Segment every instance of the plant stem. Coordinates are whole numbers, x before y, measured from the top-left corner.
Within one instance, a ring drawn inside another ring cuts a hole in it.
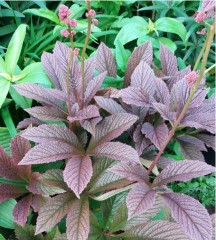
[[[205,74],[209,72],[212,68],[216,67],[216,64],[213,64],[212,66],[205,70]]]
[[[84,45],[81,58],[81,68],[82,84],[82,99],[84,99],[85,83],[85,55],[89,39],[91,32],[91,18],[89,15],[88,20],[88,25],[87,34],[86,36]],[[91,9],[91,5],[90,0],[87,0],[87,10],[89,11]]]
[[[214,24],[210,26],[209,33],[207,37],[205,45],[206,47],[203,51],[205,50],[200,71],[199,76],[191,91],[189,96],[181,112],[172,128],[169,133],[168,137],[161,148],[158,153],[148,170],[148,174],[150,174],[153,169],[157,163],[157,162],[161,156],[167,145],[172,138],[175,133],[176,130],[181,121],[184,117],[187,111],[191,101],[192,101],[193,97],[197,90],[199,86],[201,81],[205,74],[205,68],[207,61],[209,53],[211,47],[211,43],[214,37],[215,21]]]

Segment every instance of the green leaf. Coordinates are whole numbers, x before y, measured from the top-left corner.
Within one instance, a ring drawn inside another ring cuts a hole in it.
[[[140,36],[146,35],[149,31],[148,27],[148,23],[143,19],[143,23],[130,23],[124,26],[120,31],[116,37],[115,41],[114,42],[115,46],[117,43],[117,41],[119,41],[124,45],[136,39],[142,37]]]
[[[24,109],[29,108],[31,107],[32,99],[27,99],[29,98],[24,97],[19,94],[18,93],[12,85],[9,90],[11,97],[13,98],[17,105]]]
[[[10,145],[11,137],[9,132],[7,128],[0,127],[0,144],[5,150],[9,155],[10,152]]]
[[[157,39],[158,41],[162,43],[166,46],[173,52],[175,52],[175,51],[177,48],[176,43],[169,39],[164,37],[161,37]]]
[[[13,210],[17,202],[13,199],[9,199],[1,203],[0,204],[0,226],[9,229],[14,229]]]
[[[5,61],[7,72],[8,74],[13,75],[15,69],[20,55],[23,43],[26,33],[26,29],[27,25],[25,24],[21,24],[17,29],[13,35],[10,41],[5,57]]]
[[[5,100],[9,90],[10,86],[10,81],[7,80],[1,77],[0,78],[0,94],[1,92],[0,97],[0,109]]]
[[[6,240],[1,234],[0,235],[0,240]]]
[[[3,108],[1,110],[1,114],[4,122],[6,126],[9,131],[11,137],[12,137],[16,136],[17,132],[16,128],[11,117],[8,107]]]
[[[20,75],[21,79],[17,81],[19,82],[17,83],[38,83],[42,85],[51,86],[53,86],[52,85],[48,77],[43,69],[42,64],[40,63],[32,63],[23,70]]]
[[[6,25],[2,27],[0,27],[0,36],[3,36],[11,33],[15,31],[17,26],[15,25],[17,24],[9,24],[7,25]]]
[[[115,54],[118,67],[124,72],[126,70],[127,62],[129,56],[128,52],[127,52],[122,44],[118,39],[116,42],[116,50]]]
[[[0,55],[0,73],[6,73],[6,68],[5,63],[2,57]]]
[[[156,30],[162,31],[165,32],[174,33],[178,35],[183,41],[184,43],[186,37],[187,31],[183,24],[179,21],[175,19],[167,17],[162,17],[164,18],[159,18],[155,23],[154,25]]]
[[[53,12],[47,9],[43,9],[42,8],[38,9],[28,9],[22,12],[25,14],[31,14],[41,17],[48,19],[53,22],[57,24],[60,24],[60,21],[57,15]]]
[[[35,226],[26,224],[25,226],[15,225],[15,233],[18,240],[44,240],[43,236],[40,234],[36,236],[35,235]]]
[[[112,87],[119,88],[117,89],[122,88],[123,84],[123,79],[118,79],[111,77],[105,77],[104,81],[103,79],[103,83],[101,87],[101,88]]]

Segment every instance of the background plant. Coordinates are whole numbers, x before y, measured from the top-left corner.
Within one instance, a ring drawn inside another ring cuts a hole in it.
[[[98,150],[88,151],[89,147],[86,146],[90,146],[95,143],[92,140],[89,145],[90,134],[94,135],[101,131],[96,129],[102,129],[105,124],[105,126],[114,119],[108,117],[101,121],[99,116],[99,110],[101,106],[100,104],[102,100],[107,101],[108,103],[105,108],[102,106],[106,111],[100,111],[101,116],[103,117],[107,115],[107,112],[112,113],[114,106],[116,112],[120,112],[116,118],[117,119],[122,119],[123,115],[125,120],[130,116],[124,113],[128,111],[140,117],[141,117],[140,113],[137,113],[134,107],[131,109],[122,104],[122,107],[116,102],[113,99],[107,98],[111,94],[116,97],[116,92],[113,91],[113,89],[106,89],[97,92],[98,88],[94,93],[88,90],[97,83],[97,85],[99,88],[103,81],[103,87],[108,86],[114,86],[120,88],[123,82],[122,76],[127,66],[124,62],[129,55],[129,51],[125,49],[121,43],[117,40],[118,50],[122,53],[123,58],[119,58],[119,54],[116,54],[116,59],[118,64],[116,69],[114,60],[110,50],[103,44],[100,46],[95,59],[91,58],[87,61],[92,65],[92,69],[86,69],[85,75],[87,73],[89,73],[85,76],[92,76],[94,69],[94,62],[96,61],[95,67],[102,75],[99,75],[92,80],[90,85],[85,87],[86,94],[90,94],[91,98],[89,99],[91,103],[89,104],[85,102],[85,98],[77,98],[75,93],[80,91],[80,87],[76,79],[70,79],[70,77],[66,77],[66,83],[69,79],[72,84],[69,85],[72,91],[72,96],[68,95],[67,85],[62,84],[60,75],[58,75],[58,72],[64,72],[65,68],[61,69],[54,68],[57,75],[57,79],[61,80],[60,81],[60,85],[56,81],[57,89],[53,91],[47,89],[47,90],[42,87],[38,86],[34,84],[22,84],[16,87],[19,92],[25,95],[27,94],[27,97],[32,97],[38,101],[42,102],[43,107],[36,107],[28,110],[32,115],[37,117],[42,120],[40,120],[33,118],[27,119],[20,123],[18,127],[24,128],[30,124],[41,125],[44,120],[49,122],[50,120],[59,121],[63,121],[64,123],[60,122],[61,125],[67,125],[74,131],[75,131],[78,137],[78,141],[81,141],[82,146],[78,156],[83,154],[85,152],[91,156],[97,154],[101,155],[105,154],[106,157],[110,157],[114,159],[126,160],[124,155],[119,150],[118,154],[116,150],[114,157],[113,153],[115,152],[110,153],[109,147],[113,146],[117,146],[118,143],[112,144],[112,142],[102,143],[102,146],[98,143],[100,147],[95,147]],[[118,213],[124,213],[122,219],[118,219],[119,214],[114,216],[112,210],[109,216],[103,210],[104,207],[108,209],[110,208],[110,201],[114,203],[118,199],[118,195],[117,195],[109,199],[106,206],[106,200],[101,206],[101,213],[103,213],[103,221],[101,220],[101,216],[97,214],[97,210],[99,206],[94,202],[90,203],[91,209],[96,209],[95,216],[91,213],[91,221],[93,224],[90,235],[95,236],[104,236],[110,237],[110,235],[116,236],[116,231],[118,236],[115,237],[120,237],[121,232],[118,232],[124,228],[125,234],[121,237],[131,237],[136,235],[139,231],[137,227],[133,228],[130,232],[124,225],[124,219],[127,219],[127,209],[126,205],[123,205],[118,209],[119,205],[116,202],[116,206],[114,209],[118,210]],[[112,175],[104,169],[114,164],[115,162],[108,159],[104,160],[105,166],[102,165],[100,159],[91,158],[94,164],[93,172],[97,171],[96,172],[96,176],[92,178],[89,188],[87,186],[87,191],[91,193],[91,198],[98,200],[103,200],[108,197],[110,197],[122,191],[128,190],[128,187],[124,188],[125,184],[129,184],[128,180],[130,181],[134,181],[132,176],[124,176],[130,178],[126,181],[127,180],[118,179],[118,176],[114,174]],[[177,149],[179,145],[182,152],[183,143],[182,142],[186,141],[187,144],[191,144],[191,139],[193,142],[189,147],[197,148],[199,144],[200,151],[205,149],[204,144],[200,142],[204,141],[207,146],[212,146],[211,141],[212,137],[211,136],[194,132],[187,128],[187,132],[182,134],[182,132],[186,130],[179,129],[179,133],[175,136],[177,141],[176,144],[174,141],[175,150],[174,150],[177,154],[178,158],[184,158],[183,156],[179,156],[178,149]],[[58,129],[59,134],[62,130],[63,135],[68,134],[71,135],[70,145],[75,143],[79,145],[75,137],[70,132],[66,133],[65,128],[49,125],[51,126],[39,126],[35,132],[34,128],[27,133],[26,137],[37,142],[38,141],[41,143],[44,141],[50,142],[52,139],[46,140],[46,131],[51,130]],[[33,167],[34,171],[45,172],[45,177],[47,174],[45,169],[56,168],[63,168],[63,162],[58,162],[53,164],[46,166],[45,165]],[[57,61],[61,54],[60,49],[66,52],[70,52],[70,50],[63,45],[59,44],[57,45],[52,58],[51,55],[46,55],[53,61]],[[53,145],[57,147],[51,151],[58,151],[57,143],[55,142],[58,138],[59,143],[63,141],[64,149],[67,149],[65,141],[68,141],[68,139],[64,139],[65,137],[59,139],[59,136],[53,134]],[[148,160],[141,158],[141,162],[147,167],[149,167],[150,160],[153,159],[150,156],[151,149],[150,149],[144,153],[143,157],[147,158]],[[43,207],[46,209],[51,203],[54,204],[59,201],[62,202],[63,199],[67,199],[68,194],[63,194],[62,197],[55,197],[50,200],[51,202]],[[76,57],[73,57],[72,61],[73,63],[71,70],[72,72],[71,76],[79,76],[79,71],[77,71],[75,75],[75,69],[79,69],[79,64],[76,63]],[[106,194],[96,197],[94,193],[100,193],[104,191],[112,190],[115,185],[124,187],[122,189],[118,190],[111,191]],[[33,160],[29,153],[24,161],[47,161],[45,155],[38,155],[41,160]],[[36,184],[37,193],[41,194],[41,188],[38,189],[38,183],[40,187],[43,181],[44,184],[44,177],[39,177],[34,184]],[[170,159],[166,158],[161,158],[159,162],[159,166],[163,168],[169,163]],[[131,141],[131,130],[130,133],[120,137],[119,140],[126,142]],[[38,149],[37,146],[31,150],[35,155],[41,152],[41,147],[39,143]],[[150,218],[161,209],[161,205],[157,205],[156,209],[150,212]],[[154,51],[154,55],[156,60],[155,65],[160,68],[160,65],[157,59],[159,60],[158,53]],[[191,133],[195,134],[196,139],[200,139],[200,141],[196,140],[194,141],[194,138],[188,137],[190,138],[185,139],[184,136],[189,134],[190,136]],[[108,181],[105,185],[101,184],[109,175],[112,176],[112,181],[110,182]],[[133,152],[133,157],[139,161],[132,148],[127,148],[128,153],[131,152],[130,155]],[[164,210],[161,218],[157,216],[157,219],[166,219],[167,215],[167,209],[164,213]],[[173,57],[171,52],[163,46],[162,48],[166,54],[171,55],[173,59]],[[34,230],[34,227],[26,225],[26,229],[29,229],[29,232],[32,234]],[[211,101],[203,100],[198,104],[207,104],[211,105]],[[86,203],[83,205],[87,207],[87,201],[85,197],[82,197],[80,202]],[[22,232],[22,228],[17,227],[16,232],[17,236]],[[98,105],[95,105],[92,98],[93,98],[95,94],[103,96],[99,96],[95,97]],[[145,48],[146,46],[150,47],[149,42],[139,47],[139,49]],[[123,193],[122,195],[119,195],[119,199],[123,200],[127,196]],[[148,137],[151,143],[153,140],[153,143],[160,147],[149,135]],[[206,96],[207,90],[200,90],[204,97]],[[70,110],[68,103],[70,100],[74,108]],[[106,71],[108,76],[103,80],[103,72]],[[173,227],[171,223],[169,230],[173,228],[178,229],[177,225],[173,225]],[[169,150],[163,157],[173,156],[173,153],[169,155]],[[58,236],[58,230],[53,229],[53,238],[56,233]],[[157,222],[158,226],[163,227],[164,222]],[[74,185],[72,181],[72,184],[69,184],[73,191],[77,192],[73,187]],[[86,134],[86,131],[81,128],[79,126],[79,124],[90,133]],[[119,222],[123,222],[121,226],[115,227]],[[154,169],[154,173],[157,175],[159,170]],[[106,59],[111,59],[109,64],[106,63]],[[73,163],[71,161],[67,163],[68,167]],[[78,205],[79,201],[72,200],[71,205],[73,201]],[[167,64],[165,57],[165,63],[161,62],[163,66]],[[146,179],[144,171],[141,176]],[[52,223],[48,221],[47,225],[51,226],[49,224],[53,225],[53,221]],[[183,239],[183,233],[179,230],[181,235],[181,239]],[[170,149],[172,150],[173,143],[170,143]],[[49,76],[49,69],[45,67],[45,68]],[[59,187],[59,179],[55,182]],[[166,74],[168,73],[163,70],[162,74]],[[153,157],[156,152],[153,148]],[[184,149],[183,153],[190,153],[189,151],[187,152]],[[144,122],[141,118],[139,124]],[[143,216],[144,223],[146,220],[145,216]],[[130,59],[127,67],[130,67]],[[116,72],[119,76],[116,80]],[[151,227],[151,222],[150,224],[145,227]],[[184,86],[183,91],[188,88]],[[97,123],[100,122],[98,126],[100,128],[97,128]],[[80,35],[75,35],[77,39]],[[147,72],[152,71],[145,66],[148,69]],[[163,94],[161,99],[163,104]],[[146,136],[147,136],[147,132],[143,132]],[[126,146],[124,146],[124,151],[126,151]],[[54,161],[54,156],[52,156],[52,161]],[[90,119],[94,117],[99,119]],[[68,65],[63,63],[62,66]],[[198,157],[202,156],[201,152]],[[66,235],[61,238],[65,239]],[[150,57],[149,63],[151,63],[151,59]],[[186,74],[190,72],[184,72],[186,76]],[[30,90],[30,94],[26,92]],[[72,97],[71,101],[68,97]],[[146,104],[145,100],[142,104]],[[91,111],[87,111],[87,109],[91,109]],[[33,191],[35,195],[35,187]],[[124,93],[124,90],[119,92]],[[50,178],[47,182],[50,183]],[[42,234],[37,237],[42,237]],[[38,134],[38,138],[39,140],[36,140]],[[97,217],[99,221],[97,224]],[[61,25],[57,28],[60,29]],[[49,77],[53,80],[52,76]],[[164,84],[162,89],[165,88]],[[196,163],[201,167],[200,162],[200,164]],[[58,61],[62,62],[62,59]],[[44,61],[44,67],[45,65],[45,59]],[[104,65],[106,67],[100,67]],[[144,71],[143,74],[147,74]],[[164,141],[161,138],[160,141]],[[81,157],[77,157],[77,161],[78,159]],[[114,181],[113,183],[113,179],[117,179]],[[165,192],[168,189],[164,189]],[[160,56],[162,57],[163,52]],[[91,172],[90,169],[89,167],[89,172]],[[137,182],[137,178],[135,175],[136,180]],[[70,192],[69,188],[67,191]],[[46,97],[44,100],[44,95]],[[170,123],[172,124],[172,119]],[[153,126],[155,124],[153,121]],[[84,152],[81,154],[82,150]],[[74,152],[69,154],[74,154]],[[157,191],[162,191],[158,189]],[[134,219],[135,223],[137,221]],[[86,60],[87,67],[88,65]],[[27,158],[30,156],[30,159]],[[137,64],[138,66],[139,60]],[[160,71],[158,73],[162,73]],[[66,172],[66,168],[64,171]],[[146,56],[146,54],[143,55]],[[167,122],[164,123],[167,124]],[[79,206],[75,205],[73,206]],[[111,222],[114,221],[114,223]]]

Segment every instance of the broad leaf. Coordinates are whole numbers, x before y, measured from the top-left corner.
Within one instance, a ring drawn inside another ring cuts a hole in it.
[[[155,202],[156,192],[150,188],[146,185],[142,184],[136,184],[128,194],[127,197],[126,201],[128,209],[128,219],[130,219],[133,217],[138,216],[142,214],[154,205]]]
[[[2,202],[4,203],[0,203],[0,213],[1,211],[0,218],[0,226],[4,228],[10,229],[14,229],[14,223],[13,214],[13,210],[17,202],[13,199],[7,199],[9,200]]]
[[[54,170],[49,170],[42,174],[34,173],[32,177],[32,180],[30,184],[28,184],[27,189],[31,192],[37,195],[43,196],[44,197],[48,197],[53,195],[62,193],[66,192],[67,187],[65,183],[63,178],[63,174],[62,170],[58,169],[52,169]]]
[[[122,113],[126,113],[126,112],[122,107],[122,106],[112,99],[108,98],[106,98],[99,96],[98,96],[94,97],[94,98],[96,102],[99,106],[101,108],[105,110],[109,113],[111,114]]]
[[[13,213],[14,221],[18,224],[22,226],[24,226],[26,224],[28,215],[29,215],[32,198],[32,196],[33,195],[29,194],[18,202],[15,207],[13,211]]]
[[[61,221],[61,220],[68,212],[71,207],[73,196],[73,195],[69,193],[65,193],[65,194],[58,195],[49,200],[41,209],[39,213],[39,215],[37,219],[36,230],[36,234],[46,231],[54,226]]]
[[[20,187],[7,184],[0,184],[0,202],[4,202],[6,200],[10,198],[17,198],[21,196],[26,193],[27,193],[27,190],[24,188],[20,188]]]
[[[26,29],[27,25],[25,24],[21,24],[16,30],[13,35],[8,46],[7,51],[5,57],[5,62],[7,70],[7,74],[8,72],[12,76],[17,65],[18,59],[19,59],[23,43],[26,33]]]
[[[165,185],[168,183],[176,181],[189,181],[194,178],[197,177],[204,176],[211,173],[215,171],[215,168],[203,162],[190,160],[184,160],[182,161],[174,162],[168,165],[156,178],[153,184],[159,186]]]
[[[87,240],[88,238],[89,233],[90,229],[89,208],[89,204],[88,200],[85,196],[78,200],[77,199],[73,201],[69,212],[68,213],[66,221],[67,229],[67,238],[73,240]]]
[[[0,89],[1,93],[0,98],[0,109],[5,100],[9,90],[10,86],[10,81],[7,80],[1,77],[0,78]]]
[[[62,111],[61,111],[54,107],[50,107],[45,106],[41,107],[34,107],[24,110],[34,117],[43,120],[61,121],[66,121],[67,117],[67,115]]]
[[[96,68],[100,73],[107,72],[107,75],[111,77],[116,77],[116,65],[113,54],[112,53],[110,49],[103,43],[102,42],[98,48],[96,58]]]
[[[82,148],[75,134],[70,130],[68,128],[62,127],[58,125],[49,125],[46,124],[42,125],[38,126],[40,127],[31,128],[27,129],[22,135],[23,136],[29,140],[33,141],[37,143],[43,143],[58,142],[65,143],[69,144],[75,148]]]
[[[168,32],[177,34],[182,40],[184,42],[186,37],[187,31],[183,24],[180,21],[173,18],[166,17],[162,17],[157,20],[154,25],[156,29],[157,30],[165,32]]]
[[[199,139],[205,143],[208,147],[210,147],[215,150],[215,144],[214,139],[215,141],[215,136],[206,134],[196,134],[195,137]]]
[[[100,74],[94,78],[90,81],[89,82],[85,91],[84,96],[84,101],[86,105],[90,102],[95,95],[98,90],[99,90],[101,85],[103,81],[105,76],[106,76],[106,72],[104,72]]]
[[[18,84],[14,85],[14,87],[17,91],[17,92],[26,97],[34,99],[34,100],[48,104],[48,105],[61,108],[60,103],[60,101],[56,99],[52,96],[49,94],[49,90],[42,87],[36,84],[32,83],[25,83],[23,84]]]
[[[92,164],[91,160],[88,156],[84,156],[82,157],[79,156],[75,157],[71,158],[73,159],[69,159],[66,165],[64,172],[64,179],[68,186],[69,187],[71,188],[78,198],[79,198],[79,196],[86,187],[91,178],[93,170],[92,169]]]
[[[176,58],[172,51],[164,45],[162,43],[160,46],[160,55],[162,67],[162,70],[165,75],[170,77],[176,75],[176,74],[178,71],[177,59]]]
[[[172,216],[179,224],[187,235],[191,237],[190,238],[194,240],[201,239],[211,240],[212,238],[212,226],[210,217],[206,209],[196,200],[188,196],[183,194],[173,193],[167,193],[162,195],[167,205],[170,209],[172,214]]]
[[[99,143],[100,144],[110,141],[119,136],[125,131],[129,129],[137,120],[137,117],[131,114],[123,113],[119,113],[121,114],[115,114],[111,116],[104,118],[96,127],[95,136],[96,137],[90,141],[95,143],[93,144],[95,145]]]
[[[146,135],[146,137],[150,139],[153,144],[159,149],[161,148],[168,137],[169,131],[167,125],[165,123],[159,124],[159,125],[155,127],[153,126],[149,123],[144,123],[142,127],[142,133]]]
[[[45,18],[55,23],[56,24],[60,24],[60,21],[58,17],[54,12],[47,9],[41,9],[43,8],[37,9],[31,8],[33,9],[28,9],[23,12],[23,13],[27,14],[31,14],[41,17]]]
[[[147,62],[145,63],[151,64],[153,59],[153,51],[152,46],[150,41],[149,41],[145,43],[136,48],[135,49],[131,55],[128,61],[127,69],[125,74],[124,81],[124,86],[126,87],[130,85],[131,77],[131,76],[135,69],[139,64],[142,61]]]
[[[132,181],[137,181],[141,183],[145,182],[144,181],[148,182],[149,180],[149,178],[146,169],[140,164],[134,163],[136,162],[122,162],[113,166],[112,168],[108,169],[110,171],[118,175],[126,178]]]
[[[77,155],[78,153],[79,152],[73,150],[75,149],[70,145],[65,143],[55,142],[50,143],[46,143],[40,144],[31,149],[25,156],[21,162],[18,164],[23,165],[36,164],[53,162],[64,159],[69,158],[73,155]]]
[[[172,239],[179,240],[189,240],[189,238],[185,235],[183,231],[179,226],[178,224],[165,221],[152,221],[138,226],[137,226],[128,230],[124,233],[119,235],[119,237],[122,237],[131,239],[135,238],[137,239],[162,240],[174,240]]]
[[[106,143],[100,144],[91,150],[89,154],[94,156],[98,156],[107,157],[115,160],[126,161],[138,162],[139,164],[139,157],[137,153],[132,147],[127,145],[120,142],[110,142]]]
[[[15,227],[15,234],[17,239],[20,240],[44,240],[43,236],[40,234],[36,236],[35,235],[35,226],[26,224],[25,226],[21,226],[17,225]]]

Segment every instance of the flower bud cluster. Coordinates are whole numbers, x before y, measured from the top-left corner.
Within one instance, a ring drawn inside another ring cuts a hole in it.
[[[92,9],[91,8],[88,12],[87,11],[85,15],[88,19],[89,17],[92,18],[92,24],[97,26],[98,24],[98,20],[94,17],[96,16],[96,12]]]
[[[69,8],[65,5],[60,5],[59,10],[59,14],[58,14],[60,21],[62,21],[68,25],[68,27],[72,28],[76,28],[77,26],[77,20],[75,19],[70,19],[69,17],[71,14],[71,12]],[[62,30],[61,30],[60,34],[64,37],[68,38],[70,35],[71,34],[72,36],[76,35],[76,32],[74,30],[70,32],[68,30],[64,29]]]

